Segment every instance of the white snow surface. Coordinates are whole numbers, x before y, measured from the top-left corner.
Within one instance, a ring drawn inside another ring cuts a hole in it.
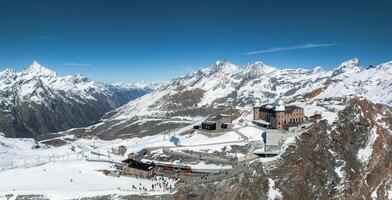
[[[125,145],[128,149],[128,153],[136,151],[146,147],[172,145],[160,135],[141,138],[135,138],[128,140],[119,140],[105,141],[97,139],[88,140],[84,139],[80,139],[66,145],[59,147],[50,147],[36,142],[32,139],[28,139],[6,138],[0,134],[0,180],[11,180],[6,182],[0,181],[0,194],[42,194],[52,199],[67,199],[108,194],[128,195],[131,194],[140,194],[141,190],[131,190],[132,185],[138,186],[139,183],[148,188],[147,194],[162,194],[170,192],[166,190],[151,190],[151,185],[154,181],[147,179],[143,179],[128,177],[116,177],[106,176],[96,170],[109,169],[113,169],[112,164],[104,162],[108,160],[118,162],[126,158],[109,153],[113,147],[120,145]],[[38,144],[41,148],[32,148]],[[174,184],[173,180],[168,180],[170,184]],[[86,160],[97,160],[94,162],[89,162]]]
[[[264,131],[255,127],[251,126],[249,126],[239,129],[239,132],[243,134],[248,137],[249,141],[256,140],[262,140],[261,134],[266,131]]]
[[[7,182],[0,183],[0,194],[39,194],[44,195],[52,199],[66,199],[77,198],[110,194],[124,195],[135,194],[142,194],[137,190],[133,190],[132,185],[139,187],[139,184],[147,188],[149,194],[163,194],[170,192],[162,189],[161,190],[152,191],[152,184],[158,182],[153,180],[121,176],[120,177],[106,176],[96,170],[109,169],[112,164],[100,162],[74,161],[61,161],[63,162],[48,163],[40,166],[29,168],[21,168],[0,172],[0,180],[7,180]],[[165,178],[170,184],[174,187],[174,183],[171,179]]]
[[[282,195],[280,191],[275,186],[275,182],[270,178],[268,178],[269,183],[269,187],[268,194],[269,199],[273,200],[282,198]]]
[[[357,154],[357,159],[361,162],[365,164],[367,164],[369,161],[373,152],[373,146],[378,136],[377,132],[377,128],[375,127],[373,127],[370,132],[370,136],[365,147],[359,150]]]

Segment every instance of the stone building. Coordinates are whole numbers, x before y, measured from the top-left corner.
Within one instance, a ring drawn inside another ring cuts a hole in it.
[[[125,146],[121,145],[120,146],[116,147],[118,148],[112,147],[112,153],[117,155],[121,155],[122,156],[126,153],[127,149]]]
[[[261,106],[254,107],[253,110],[254,118],[253,123],[262,126],[269,128],[283,129],[291,126],[295,126],[303,123],[304,117],[304,112],[303,108],[296,106],[286,106],[284,100],[279,98],[273,104],[269,104]]]

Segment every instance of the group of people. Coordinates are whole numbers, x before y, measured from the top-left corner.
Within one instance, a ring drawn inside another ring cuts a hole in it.
[[[138,185],[133,184],[131,188],[134,191],[144,192],[153,191],[168,191],[170,192],[175,188],[170,180],[176,181],[178,179],[170,177],[169,178],[163,177],[153,177],[149,179],[153,182],[151,183],[151,187],[146,186],[141,183],[137,184]],[[120,190],[121,190],[121,188],[117,188]]]
[[[175,178],[170,178],[172,177],[167,178],[163,177],[153,177],[149,179],[153,182],[151,185],[152,192],[153,191],[171,191],[173,190],[173,186],[172,185],[169,181],[170,179],[174,179],[172,180],[175,181]]]

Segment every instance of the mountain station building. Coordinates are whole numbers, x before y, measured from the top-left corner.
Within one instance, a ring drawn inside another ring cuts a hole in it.
[[[296,106],[289,106],[285,105],[284,99],[279,98],[272,104],[268,104],[261,106],[257,106],[253,108],[254,119],[253,122],[254,124],[268,128],[278,129],[282,129],[302,124],[304,121],[304,109],[300,107]]]
[[[135,160],[129,158],[127,159],[122,161],[122,170],[125,175],[129,175],[139,177],[143,177],[147,178],[153,176],[155,173],[157,168],[155,164],[153,163],[146,163]]]

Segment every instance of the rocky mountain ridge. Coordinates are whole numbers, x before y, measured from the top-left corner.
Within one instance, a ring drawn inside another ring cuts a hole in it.
[[[88,131],[103,138],[115,138],[120,135],[134,135],[155,134],[162,130],[173,129],[191,124],[213,114],[224,112],[239,116],[243,110],[249,110],[252,106],[272,102],[278,97],[282,97],[290,103],[302,104],[307,107],[312,104],[316,104],[317,99],[348,96],[363,96],[377,103],[392,104],[392,83],[391,62],[382,64],[370,69],[362,68],[359,59],[355,58],[344,62],[334,70],[328,71],[318,66],[313,69],[279,69],[260,62],[251,63],[241,68],[227,61],[217,61],[209,67],[199,69],[184,76],[166,82],[152,92],[138,99],[134,100],[104,116],[103,123],[88,127]],[[305,110],[305,115],[312,115],[311,110]],[[84,132],[82,129],[77,132]]]
[[[375,104],[370,101],[360,97],[355,97],[348,100],[344,99],[340,100],[347,107],[339,113],[337,123],[329,124],[326,120],[316,124],[309,130],[285,145],[285,152],[277,158],[267,159],[263,161],[256,161],[250,164],[245,172],[229,179],[210,183],[182,186],[174,199],[289,199],[375,199],[386,200],[392,198],[392,108],[383,104]]]
[[[92,81],[85,77],[79,74],[60,77],[53,71],[46,68],[35,61],[30,66],[21,72],[15,72],[11,69],[6,69],[0,73],[0,131],[5,133],[10,137],[35,137],[41,134],[52,132],[56,132],[83,126],[87,126],[99,120],[102,115],[126,103],[153,90],[147,86],[141,87],[134,85],[114,85],[96,82]]]

